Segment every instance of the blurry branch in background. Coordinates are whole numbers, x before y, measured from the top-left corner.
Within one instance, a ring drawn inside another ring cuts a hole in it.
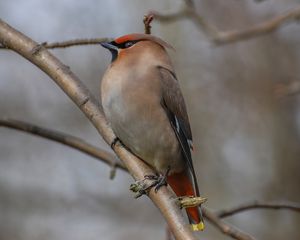
[[[211,24],[199,14],[197,12],[193,3],[190,1],[185,0],[185,4],[178,12],[169,14],[164,14],[153,11],[149,12],[154,15],[154,18],[163,23],[173,22],[174,21],[184,19],[188,19],[194,22],[197,27],[206,34],[211,41],[215,44],[226,44],[248,39],[272,32],[287,23],[300,20],[300,7],[294,8],[286,12],[276,16],[271,19],[254,25],[241,30],[236,30],[222,31],[218,30],[215,26]]]
[[[274,92],[275,96],[279,98],[289,96],[293,96],[299,94],[300,94],[300,81],[298,80],[292,80],[286,83],[278,83],[275,85]]]
[[[184,2],[185,2],[187,6],[192,7],[196,6],[195,5],[194,1],[192,0],[184,0]]]
[[[112,166],[112,172],[116,168],[123,169],[121,170],[126,170],[125,166],[120,162],[117,161],[116,156],[104,150],[99,149],[83,140],[65,133],[54,130],[47,129],[33,124],[22,121],[11,119],[0,119],[0,127],[6,127],[28,133],[61,143],[68,146],[85,153],[101,161],[103,161],[110,166]]]
[[[233,226],[226,223],[220,219],[217,215],[210,211],[206,208],[202,207],[202,210],[205,217],[208,221],[226,235],[231,237],[235,239],[244,240],[254,240],[256,239],[252,236],[242,231],[236,227]]]
[[[155,11],[152,11],[147,15],[146,15],[144,20],[147,21],[147,16],[151,16],[152,18],[149,23],[146,29],[147,24],[144,21],[145,31],[146,35],[151,33],[151,29],[150,22],[153,20],[153,16],[157,20],[163,23],[173,22],[177,20],[188,19],[194,22],[197,27],[207,35],[210,41],[217,45],[231,43],[244,40],[253,38],[262,35],[267,34],[276,30],[280,27],[289,22],[298,21],[300,20],[300,7],[292,9],[286,12],[276,16],[271,19],[241,30],[235,30],[221,31],[204,19],[195,9],[195,3],[191,0],[184,0],[185,4],[180,10],[174,13],[167,14],[163,14]],[[92,38],[90,39],[77,39],[59,42],[48,43],[46,42],[41,43],[39,46],[49,49],[59,48],[63,48],[81,45],[95,45],[101,42],[111,41],[113,38]],[[3,44],[0,45],[0,49],[7,49]]]
[[[154,11],[150,11],[150,13],[148,13],[153,15],[155,20],[157,20],[163,23],[167,23],[172,22],[177,20],[188,19],[192,20],[200,30],[204,32],[211,40],[216,41],[214,40],[219,38],[219,33],[217,29],[212,25],[205,21],[205,19],[196,12],[195,9],[194,4],[190,3],[190,1],[186,1],[185,0],[186,4],[182,6],[182,8],[178,11],[174,13],[164,14]]]
[[[217,214],[219,218],[224,218],[245,211],[256,209],[271,209],[275,210],[284,209],[300,212],[300,205],[299,203],[291,202],[267,202],[253,201],[255,202],[244,204],[242,204],[236,207],[234,207],[230,209],[218,211],[216,214]]]
[[[267,1],[265,0],[254,0],[255,2],[260,3],[264,1]]]
[[[111,144],[116,137],[107,123],[103,114],[101,106],[97,100],[92,96],[90,92],[70,69],[69,67],[63,64],[43,46],[35,42],[20,32],[16,30],[0,19],[0,41],[2,45],[16,52],[34,64],[48,75],[69,97],[80,109],[92,123],[107,143]],[[196,240],[189,226],[184,219],[181,211],[174,200],[176,198],[171,190],[164,185],[157,193],[154,189],[150,189],[148,196],[159,209],[164,217],[176,240]],[[143,180],[145,175],[154,175],[155,173],[151,168],[124,148],[118,142],[114,147],[115,152],[125,165],[129,172],[135,180]]]

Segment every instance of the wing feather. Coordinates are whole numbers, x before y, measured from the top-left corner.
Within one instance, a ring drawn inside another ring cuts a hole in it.
[[[192,143],[192,135],[187,112],[184,99],[181,92],[180,87],[175,74],[170,70],[166,68],[160,66],[158,69],[160,73],[162,85],[162,104],[167,114],[170,121],[172,127],[180,144],[182,151],[184,157],[187,162],[188,167],[194,184],[195,191],[197,196],[199,196],[199,192],[196,175],[194,169],[191,155]]]

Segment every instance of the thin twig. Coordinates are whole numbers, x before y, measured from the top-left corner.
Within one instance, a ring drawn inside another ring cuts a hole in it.
[[[300,94],[300,81],[298,80],[292,80],[286,83],[279,83],[275,84],[274,91],[275,96],[279,98],[285,97],[288,96],[294,96]]]
[[[217,39],[214,39],[215,42],[219,44],[225,43],[229,43],[247,39],[255,37],[262,35],[267,34],[276,30],[280,27],[289,22],[298,21],[299,21],[300,15],[300,7],[296,7],[298,8],[294,8],[271,19],[242,30],[234,30],[220,33]]]
[[[41,43],[39,46],[42,46],[48,49],[61,48],[71,47],[81,45],[96,45],[101,43],[102,42],[112,41],[112,38],[93,38],[89,39],[78,39],[70,40],[59,42],[48,43],[46,42]],[[2,47],[0,44],[0,49],[8,49],[7,47],[2,44]]]
[[[47,129],[27,122],[11,119],[0,119],[0,127],[6,127],[22,131],[51,140],[61,143],[68,146],[85,153],[101,161],[103,161],[109,165],[114,166],[114,168],[118,168],[124,170],[126,170],[125,166],[121,162],[117,162],[115,156],[108,152],[104,150],[99,149],[83,140],[73,136],[54,130]]]
[[[227,235],[235,239],[244,240],[255,240],[255,238],[248,234],[243,232],[237,228],[233,226],[231,226],[223,221],[216,215],[206,208],[202,208],[203,212],[204,215],[207,220],[216,227],[222,232],[226,235]]]
[[[151,26],[152,28],[151,23],[153,20],[153,16],[152,14],[148,14],[146,15],[145,15],[143,20],[144,26],[144,30],[145,34],[151,34]]]
[[[175,21],[184,19],[188,19],[194,22],[196,26],[208,36],[210,40],[217,39],[219,35],[219,34],[218,30],[212,25],[205,21],[205,19],[196,12],[194,8],[189,5],[184,5],[180,10],[174,13],[167,14],[163,14],[155,11],[150,11],[150,14],[152,14],[156,20],[157,20],[163,23],[167,23]]]
[[[241,212],[250,210],[255,209],[286,209],[298,212],[300,212],[300,205],[299,203],[291,202],[267,202],[253,201],[255,202],[240,205],[236,207],[234,207],[230,209],[218,211],[216,214],[217,214],[219,218],[224,218]]]
[[[252,26],[242,30],[220,31],[214,26],[205,20],[201,15],[197,13],[194,7],[186,3],[178,12],[170,14],[164,14],[156,12],[151,12],[154,16],[154,18],[162,22],[171,22],[176,20],[180,20],[185,18],[190,20],[194,22],[196,26],[206,34],[213,43],[218,44],[226,44],[248,39],[272,32],[285,24],[289,22],[298,21],[300,17],[300,7],[294,8],[284,13],[278,15],[268,20]]]
[[[109,145],[116,137],[106,121],[99,103],[91,94],[75,74],[71,72],[70,68],[62,63],[43,46],[33,52],[39,45],[28,37],[16,30],[0,19],[0,43],[21,55],[33,63],[48,75],[72,100],[80,109],[92,123]],[[189,226],[186,222],[179,208],[173,200],[175,197],[171,190],[164,186],[157,192],[151,189],[148,195],[153,202],[160,210],[168,224],[174,236],[178,240],[196,240]],[[121,159],[132,176],[137,180],[143,179],[145,175],[155,174],[151,168],[120,145],[116,143],[114,150],[120,159]]]
[[[184,0],[184,1],[186,4],[187,5],[191,7],[194,7],[195,5],[194,1],[192,0]]]

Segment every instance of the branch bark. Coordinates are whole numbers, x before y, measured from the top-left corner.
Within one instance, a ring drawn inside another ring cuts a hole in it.
[[[56,42],[50,43],[44,42],[39,45],[40,47],[44,46],[42,47],[49,49],[59,48],[63,48],[75,46],[82,45],[96,45],[102,42],[112,41],[112,38],[93,38],[89,39],[77,39],[64,41],[60,42]],[[3,45],[0,45],[0,49],[6,49],[8,48]]]
[[[114,168],[118,168],[126,171],[127,170],[122,163],[117,161],[115,156],[108,152],[104,150],[99,149],[92,145],[86,142],[79,138],[54,130],[47,129],[27,122],[11,119],[0,119],[0,127],[6,127],[17,130],[25,132],[51,140],[55,141],[68,146],[85,153],[101,161],[103,161],[110,166]]]
[[[92,123],[108,144],[112,142],[115,137],[112,130],[108,125],[105,119],[100,105],[81,82],[75,74],[71,72],[70,68],[62,63],[55,57],[43,46],[38,44],[20,32],[14,29],[2,20],[0,20],[0,41],[3,46],[11,49],[30,61],[43,71],[59,85],[61,89],[65,92],[80,109]],[[196,240],[189,226],[185,221],[179,208],[173,200],[175,196],[167,187],[162,187],[157,193],[152,189],[148,195],[153,202],[160,210],[168,224],[175,238],[180,240],[184,239],[191,240]],[[153,170],[148,166],[121,146],[116,144],[114,150],[120,159],[121,159],[132,176],[137,180],[143,179],[145,175],[154,174]]]
[[[244,232],[233,226],[231,226],[226,223],[219,218],[218,217],[218,216],[213,213],[206,208],[202,208],[204,216],[205,216],[207,220],[211,223],[223,233],[235,239],[244,240],[254,240],[256,239],[252,236]]]
[[[299,203],[291,202],[265,202],[255,201],[251,203],[242,204],[236,207],[230,208],[232,209],[222,210],[216,213],[217,214],[219,218],[224,218],[241,212],[250,210],[255,209],[286,209],[298,212],[300,212],[300,205]]]

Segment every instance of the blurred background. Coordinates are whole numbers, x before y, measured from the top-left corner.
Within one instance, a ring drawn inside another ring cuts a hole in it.
[[[187,105],[192,127],[195,147],[194,162],[202,194],[209,199],[206,206],[214,210],[219,210],[254,200],[277,201],[283,200],[300,201],[300,95],[275,94],[278,86],[286,86],[292,81],[299,81],[300,67],[300,29],[298,23],[291,23],[270,34],[244,41],[215,47],[200,30],[189,20],[180,20],[169,24],[153,23],[152,33],[172,44],[177,50],[171,54]],[[133,178],[120,170],[113,181],[109,180],[109,167],[77,151],[57,143],[5,128],[0,128],[0,239],[12,240],[115,239],[165,239],[165,223],[159,212],[146,197],[135,200],[128,188]],[[143,32],[142,16],[151,9],[166,13],[177,11],[184,2],[180,0],[112,0],[108,1],[94,0],[83,1],[67,0],[54,1],[48,0],[0,0],[0,18],[38,42],[53,42],[79,38],[114,37],[133,32]],[[109,150],[97,132],[83,115],[54,82],[36,67],[15,53],[5,50],[0,50],[0,117],[8,117],[26,121],[45,127],[62,131],[79,137],[95,145]],[[267,0],[258,2],[253,0],[196,0],[196,10],[209,22],[222,30],[243,29],[300,5],[299,0]],[[297,213],[284,210],[251,210],[225,220],[260,239],[300,239],[300,217]],[[100,46],[92,45],[51,50],[60,60],[69,66],[99,99],[100,80],[111,59],[110,53]],[[205,232],[199,234],[199,239],[230,239],[208,224]]]

